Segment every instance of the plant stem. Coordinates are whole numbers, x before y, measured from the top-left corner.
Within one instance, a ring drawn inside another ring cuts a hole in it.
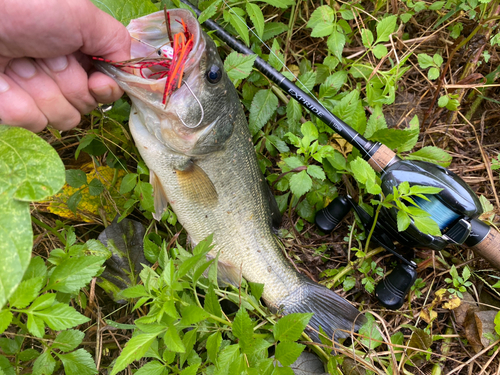
[[[65,247],[66,245],[66,240],[58,231],[44,223],[32,216],[31,217],[32,221],[37,225],[45,229],[53,234],[62,242]]]

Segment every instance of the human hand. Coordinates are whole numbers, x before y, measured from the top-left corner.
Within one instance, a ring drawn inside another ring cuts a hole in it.
[[[60,130],[67,130],[77,126],[81,119],[81,114],[89,113],[99,103],[110,103],[118,99],[123,93],[114,81],[102,73],[93,70],[90,56],[99,56],[116,61],[126,60],[130,58],[130,37],[125,27],[111,16],[100,10],[88,0],[54,0],[34,1],[2,0],[0,4],[0,123],[24,127],[35,132],[41,131],[49,124]]]

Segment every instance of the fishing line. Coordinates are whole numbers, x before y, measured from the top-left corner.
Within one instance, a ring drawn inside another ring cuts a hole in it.
[[[419,208],[427,212],[430,216],[439,226],[440,230],[444,230],[452,224],[458,219],[462,217],[462,215],[457,213],[449,208],[434,195],[425,195],[430,200],[426,200],[418,197],[413,197],[413,199]]]
[[[321,102],[301,81],[286,65],[267,44],[264,40],[263,40],[247,25],[246,21],[241,18],[233,9],[227,2],[226,0],[222,0],[223,2],[229,9],[247,28],[251,32],[270,52],[291,75],[302,85],[302,89],[308,93],[327,113],[332,114]],[[381,173],[383,174],[385,173],[384,168],[380,165],[376,159],[372,158],[370,153],[371,149],[367,150],[365,146],[357,141],[357,139],[360,135],[358,132],[347,141],[353,144],[358,145],[357,149],[363,152],[378,166]],[[335,129],[340,125],[336,122],[332,122],[331,124],[326,124]],[[277,84],[281,83],[287,78],[283,76],[282,80]],[[252,51],[253,54],[257,54],[256,53]],[[190,4],[191,8],[194,7]],[[184,0],[180,1],[185,2]]]

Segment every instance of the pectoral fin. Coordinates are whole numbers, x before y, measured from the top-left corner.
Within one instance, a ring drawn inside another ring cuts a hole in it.
[[[229,284],[238,287],[241,285],[241,280],[242,276],[241,274],[241,270],[231,263],[222,261],[218,258],[217,265],[217,280],[219,284]],[[207,260],[210,260],[214,258],[211,254],[207,254]]]
[[[166,210],[168,204],[168,200],[159,178],[156,175],[153,170],[150,170],[150,182],[153,187],[154,203],[155,213],[153,213],[154,219],[160,221],[164,211]]]
[[[218,195],[214,185],[206,173],[199,166],[192,162],[183,170],[176,170],[176,173],[179,184],[183,193],[188,200],[206,207],[210,207],[216,204],[218,199]]]

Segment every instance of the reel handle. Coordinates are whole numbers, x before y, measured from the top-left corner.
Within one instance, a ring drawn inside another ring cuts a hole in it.
[[[500,233],[493,227],[488,226],[487,224],[474,218],[471,222],[471,233],[465,244],[470,247],[478,255],[490,262],[495,268],[500,269]]]

